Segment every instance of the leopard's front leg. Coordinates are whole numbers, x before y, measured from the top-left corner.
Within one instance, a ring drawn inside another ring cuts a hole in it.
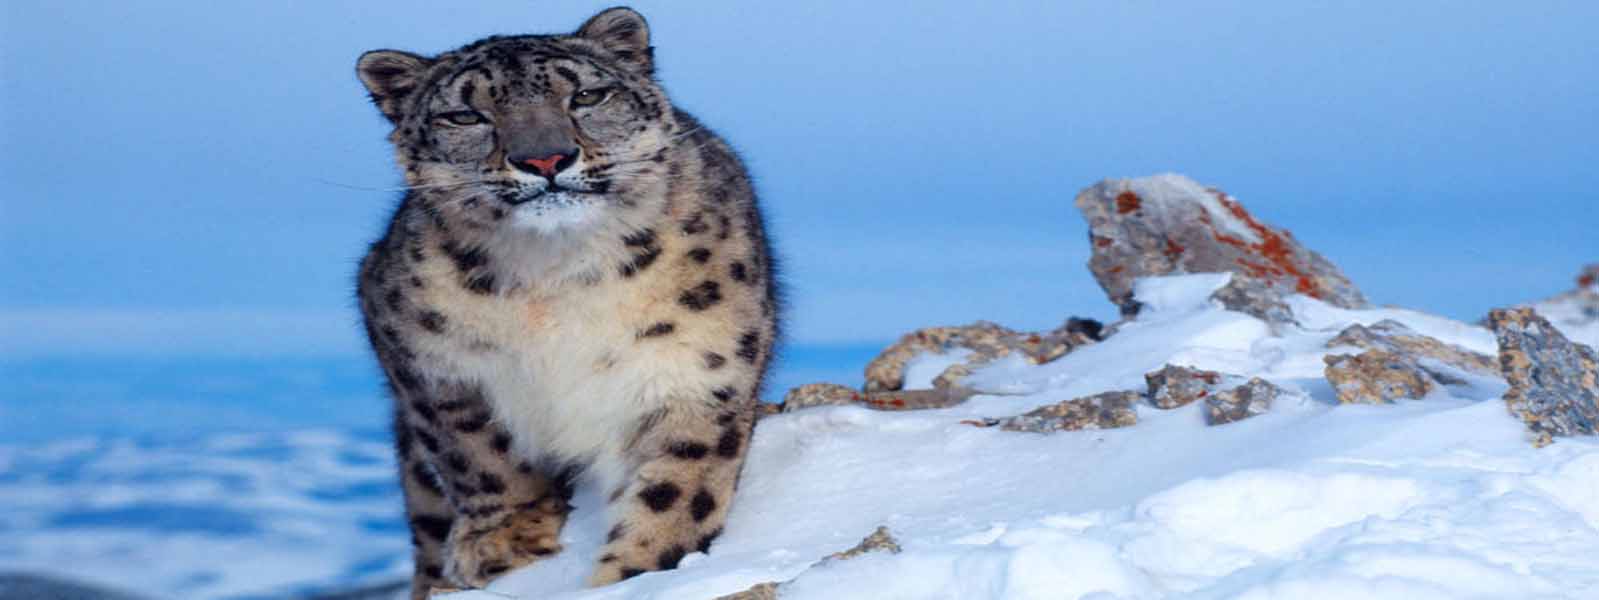
[[[690,551],[706,551],[723,528],[753,429],[755,403],[751,398],[723,399],[733,392],[725,388],[714,392],[709,400],[691,399],[645,419],[629,448],[632,475],[610,496],[613,525],[589,584],[597,586],[616,582],[649,571],[671,569]]]
[[[399,413],[396,428],[406,428],[411,464],[407,475],[422,484],[411,496],[440,498],[430,506],[414,501],[407,503],[414,532],[424,547],[435,547],[441,565],[431,572],[419,572],[414,584],[413,597],[426,593],[425,587],[443,582],[469,588],[481,588],[498,575],[560,551],[558,536],[569,510],[570,486],[564,474],[546,472],[520,459],[513,447],[513,438],[494,418],[479,386],[462,382],[432,381],[413,373],[398,377]]]

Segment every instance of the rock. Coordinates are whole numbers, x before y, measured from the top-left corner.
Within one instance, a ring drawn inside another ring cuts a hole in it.
[[[845,386],[828,383],[813,383],[799,386],[790,390],[781,406],[781,412],[789,412],[817,406],[858,405],[877,410],[916,410],[945,408],[962,403],[977,393],[972,390],[960,387],[953,387],[919,390],[860,392]]]
[[[765,582],[757,584],[746,590],[735,593],[717,597],[715,600],[777,600],[780,584],[773,582]]]
[[[1420,399],[1436,387],[1433,379],[1410,358],[1395,353],[1382,350],[1368,350],[1356,355],[1328,355],[1324,357],[1326,379],[1331,383],[1340,402],[1346,404],[1389,404],[1403,398]]]
[[[901,552],[901,548],[885,526],[880,526],[858,544],[852,548],[832,554],[824,558],[820,564],[836,561],[847,560],[869,552],[880,551],[886,551],[896,554]]]
[[[886,527],[879,527],[854,547],[825,557],[812,565],[808,569],[834,562],[848,560],[868,552],[885,551],[892,553],[899,553],[901,548]],[[779,597],[781,589],[789,582],[763,582],[742,591],[718,597],[714,600],[774,600]]]
[[[1508,411],[1523,421],[1533,435],[1535,445],[1542,446],[1551,442],[1553,436],[1594,435],[1599,427],[1599,357],[1591,347],[1571,342],[1548,321],[1529,308],[1497,309],[1489,313],[1489,323],[1498,340],[1501,372],[1511,386],[1504,396]]]
[[[1530,305],[1536,312],[1557,327],[1568,340],[1599,349],[1599,264],[1587,265],[1578,276],[1576,288]]]
[[[1329,260],[1297,243],[1288,232],[1261,223],[1228,195],[1175,174],[1134,179],[1105,180],[1079,193],[1075,202],[1089,224],[1092,252],[1089,267],[1111,301],[1120,306],[1124,315],[1136,314],[1139,307],[1131,289],[1136,278],[1186,273],[1233,272],[1233,282],[1213,296],[1229,308],[1278,324],[1293,320],[1281,298],[1298,292],[1344,308],[1364,308],[1369,305],[1359,290]]]
[[[860,392],[846,386],[829,383],[812,383],[794,387],[785,395],[782,405],[782,412],[790,412],[801,409],[817,406],[844,405],[853,404],[859,402],[861,398]]]
[[[1296,322],[1289,307],[1286,303],[1281,292],[1260,279],[1235,276],[1225,285],[1211,294],[1211,298],[1221,303],[1225,309],[1251,315],[1268,322],[1281,324]]]
[[[869,392],[894,391],[903,389],[905,367],[910,360],[925,352],[945,353],[961,347],[972,351],[963,363],[952,366],[934,380],[935,387],[957,387],[961,378],[970,374],[973,368],[1013,354],[1019,354],[1031,364],[1042,364],[1056,359],[1077,347],[1101,340],[1102,325],[1094,320],[1072,318],[1055,330],[1043,333],[1029,333],[1017,332],[990,322],[982,321],[964,326],[926,328],[907,334],[867,365],[865,390]]]
[[[1169,409],[1181,407],[1200,399],[1204,399],[1207,424],[1216,425],[1231,423],[1268,412],[1276,399],[1285,393],[1281,388],[1260,378],[1245,379],[1241,376],[1224,374],[1217,372],[1167,364],[1162,369],[1145,375],[1150,402],[1158,408]]]
[[[1173,409],[1183,406],[1210,395],[1213,389],[1223,378],[1218,372],[1171,365],[1166,365],[1160,370],[1146,374],[1145,378],[1151,403],[1160,409]]]
[[[862,395],[862,405],[872,409],[890,411],[935,409],[951,407],[964,402],[978,392],[962,387],[949,387],[925,390],[908,390],[889,392],[869,392]]]
[[[985,419],[981,421],[966,421],[970,424],[985,427],[997,426],[1006,431],[1045,433],[1090,429],[1108,429],[1136,425],[1137,419],[1133,404],[1143,398],[1141,393],[1130,391],[1113,391],[1061,402],[1036,409],[1020,415],[1010,417]]]
[[[1499,376],[1499,370],[1495,359],[1418,333],[1393,320],[1382,320],[1368,327],[1357,323],[1345,329],[1327,343],[1327,348],[1352,347],[1367,350],[1379,350],[1408,357],[1414,361],[1437,382],[1447,384],[1460,382],[1456,376],[1445,370],[1422,363],[1419,359],[1426,358],[1463,371],[1486,376]]]
[[[1284,393],[1282,389],[1260,378],[1251,378],[1248,382],[1224,391],[1208,395],[1205,399],[1207,424],[1214,426],[1239,421],[1268,412],[1276,399]]]

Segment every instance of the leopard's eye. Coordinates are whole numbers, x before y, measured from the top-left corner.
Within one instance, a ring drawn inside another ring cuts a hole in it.
[[[485,117],[475,111],[458,111],[441,114],[435,117],[435,121],[440,121],[449,125],[463,127],[481,124],[487,121]]]
[[[610,93],[609,88],[597,88],[579,91],[571,97],[571,104],[576,107],[585,107],[598,105],[609,97]]]

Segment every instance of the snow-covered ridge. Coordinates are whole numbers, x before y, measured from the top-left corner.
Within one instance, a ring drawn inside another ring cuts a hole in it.
[[[1089,223],[1093,274],[1126,318],[1101,339],[1099,324],[1028,334],[988,323],[914,331],[868,366],[864,391],[820,384],[795,393],[783,412],[760,421],[725,533],[706,554],[690,555],[675,570],[650,573],[602,589],[580,589],[601,535],[599,499],[586,494],[563,535],[566,552],[451,600],[502,598],[712,598],[752,590],[738,599],[781,598],[1316,598],[1599,597],[1599,440],[1567,437],[1538,450],[1555,435],[1591,432],[1591,407],[1565,408],[1544,389],[1513,418],[1505,397],[1526,392],[1527,377],[1507,383],[1494,361],[1508,342],[1552,355],[1517,354],[1516,360],[1551,360],[1589,370],[1560,376],[1559,385],[1592,386],[1592,358],[1550,336],[1532,313],[1501,313],[1494,330],[1398,308],[1374,308],[1332,262],[1248,214],[1236,200],[1179,175],[1102,182],[1080,193],[1075,202]],[[903,551],[816,563],[881,525],[893,533]],[[1586,327],[1593,322],[1581,290],[1544,308],[1564,311],[1559,327]],[[1169,378],[1186,378],[1185,399],[1146,403]],[[1249,380],[1248,392],[1199,389]]]
[[[455,600],[522,598],[712,598],[777,580],[781,598],[1073,598],[1097,593],[1126,598],[1320,598],[1595,597],[1599,591],[1599,454],[1599,441],[1569,437],[1541,450],[1528,445],[1524,429],[1498,401],[1505,384],[1489,378],[1441,387],[1424,399],[1385,406],[1340,405],[1321,374],[1327,341],[1347,326],[1390,320],[1471,350],[1493,352],[1493,335],[1476,326],[1400,309],[1347,310],[1301,296],[1291,300],[1300,325],[1274,331],[1257,318],[1225,310],[1208,296],[1226,278],[1192,275],[1140,281],[1138,297],[1149,308],[1105,340],[1040,366],[1001,360],[973,374],[966,382],[1007,395],[979,395],[956,407],[913,412],[880,412],[854,406],[812,408],[762,419],[726,532],[706,554],[691,555],[676,570],[646,574],[603,589],[581,589],[581,580],[603,535],[598,497],[583,496],[563,537],[567,552],[493,582],[489,589],[441,596]],[[1178,364],[1261,377],[1294,393],[1263,415],[1226,426],[1207,426],[1196,403],[1169,411],[1140,405],[1135,427],[1038,435],[971,427],[971,420],[1017,413],[1059,400],[1143,385],[1143,373]],[[904,550],[898,554],[876,553],[812,568],[817,558],[850,546],[878,526],[888,526]]]

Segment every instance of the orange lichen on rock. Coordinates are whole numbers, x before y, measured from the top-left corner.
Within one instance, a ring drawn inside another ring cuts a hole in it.
[[[1115,197],[1115,200],[1118,214],[1127,214],[1138,210],[1141,206],[1141,198],[1135,193],[1131,191],[1123,191]]]
[[[1325,299],[1322,291],[1311,278],[1300,269],[1293,256],[1292,246],[1275,230],[1260,223],[1237,202],[1223,192],[1212,190],[1217,199],[1230,213],[1258,236],[1262,241],[1256,244],[1247,244],[1247,247],[1274,265],[1280,273],[1285,274],[1294,278],[1296,292],[1320,299]],[[1215,238],[1219,241],[1240,247],[1245,247],[1243,240],[1222,234],[1218,231]]]
[[[1167,238],[1164,253],[1168,258],[1175,259],[1183,253],[1184,247],[1178,244],[1168,236]]]
[[[1079,194],[1075,202],[1089,224],[1091,255],[1088,266],[1111,301],[1117,304],[1124,316],[1136,315],[1142,304],[1134,299],[1134,283],[1142,278],[1191,273],[1231,272],[1236,276],[1214,295],[1225,307],[1275,323],[1295,321],[1284,299],[1298,292],[1346,309],[1370,306],[1358,289],[1332,264],[1294,239],[1290,233],[1253,217],[1240,203],[1219,190],[1206,188],[1177,174],[1126,180],[1105,180]]]

